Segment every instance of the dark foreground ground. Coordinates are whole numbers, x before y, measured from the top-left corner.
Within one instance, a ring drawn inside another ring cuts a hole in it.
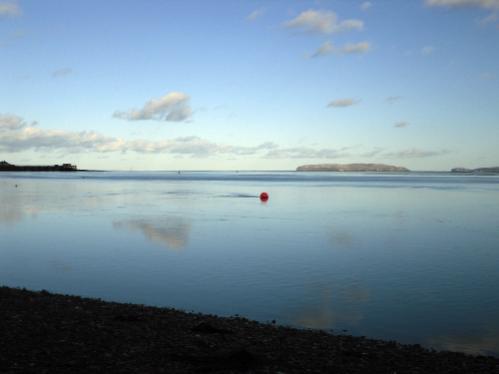
[[[316,331],[301,330],[262,324],[241,318],[221,318],[214,316],[187,313],[171,309],[149,307],[138,305],[111,303],[90,299],[0,287],[0,373],[190,373],[194,372],[240,373],[489,373],[499,373],[499,359],[488,357],[476,357],[457,353],[428,351],[421,347],[348,336],[338,336]]]

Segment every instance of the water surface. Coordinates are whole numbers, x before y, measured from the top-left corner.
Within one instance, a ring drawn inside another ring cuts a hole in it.
[[[420,344],[440,349],[499,355],[499,177],[429,173],[376,174],[362,173],[230,172],[83,172],[79,173],[0,173],[0,284],[96,297],[108,300],[150,304],[229,316],[237,314],[262,321],[274,320],[278,323]],[[262,190],[270,194],[268,203],[261,203],[257,197]]]

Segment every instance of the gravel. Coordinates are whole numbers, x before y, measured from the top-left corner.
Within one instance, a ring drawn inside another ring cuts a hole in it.
[[[19,289],[0,287],[0,373],[231,373],[482,373],[499,373],[499,358],[466,355],[462,353],[432,351],[417,345],[403,345],[395,342],[332,334],[320,331],[294,329],[273,324],[264,324],[238,317],[226,318],[185,312],[173,309],[107,302],[101,300],[53,294],[45,291],[35,292]]]

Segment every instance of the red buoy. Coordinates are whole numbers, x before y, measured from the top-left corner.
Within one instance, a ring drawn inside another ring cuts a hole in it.
[[[269,198],[269,196],[267,192],[262,192],[259,197],[260,197],[260,200],[264,202],[266,202]]]

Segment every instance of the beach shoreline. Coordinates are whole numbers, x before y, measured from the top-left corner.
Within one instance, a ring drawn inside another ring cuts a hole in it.
[[[417,345],[406,345],[395,342],[332,334],[321,331],[304,330],[252,321],[239,317],[223,317],[179,311],[175,309],[109,302],[100,300],[6,287],[0,287],[0,373],[110,372],[173,373],[207,372],[298,373],[308,372],[367,373],[499,373],[499,359],[493,357],[475,356],[460,353],[429,350]]]

